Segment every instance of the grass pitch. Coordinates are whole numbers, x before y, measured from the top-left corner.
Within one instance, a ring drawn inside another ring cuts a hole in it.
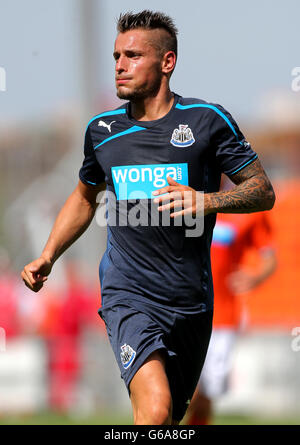
[[[89,416],[81,416],[80,414],[72,415],[61,414],[50,412],[40,412],[42,413],[15,415],[4,415],[0,413],[0,425],[132,425],[133,423],[131,414],[99,412]],[[215,416],[213,425],[300,425],[299,417],[273,417],[271,418],[255,416],[245,416],[233,414],[231,415],[219,415]]]

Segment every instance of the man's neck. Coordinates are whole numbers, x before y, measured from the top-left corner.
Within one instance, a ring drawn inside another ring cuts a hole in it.
[[[131,114],[134,119],[142,121],[150,121],[159,119],[165,116],[169,112],[173,105],[174,100],[174,96],[169,89],[165,94],[159,94],[153,97],[148,97],[140,101],[131,101]]]

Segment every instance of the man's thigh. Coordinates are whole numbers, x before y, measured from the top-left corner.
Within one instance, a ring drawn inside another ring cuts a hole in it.
[[[166,357],[162,350],[158,350],[151,353],[133,377],[129,385],[130,391],[130,396],[132,404],[135,424],[144,421],[147,423],[158,424],[171,423],[172,417],[172,398],[170,390],[169,383],[165,370]]]

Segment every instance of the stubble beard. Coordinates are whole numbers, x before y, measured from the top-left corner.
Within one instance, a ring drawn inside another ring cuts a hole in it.
[[[128,100],[134,102],[143,100],[149,97],[151,97],[156,96],[160,88],[161,84],[161,79],[162,78],[158,77],[151,87],[141,86],[143,87],[138,87],[134,89],[126,90],[126,89],[123,91],[119,89],[118,88],[116,93],[118,98],[124,100]]]

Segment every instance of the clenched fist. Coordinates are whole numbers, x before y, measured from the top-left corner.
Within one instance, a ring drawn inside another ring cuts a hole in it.
[[[53,264],[45,258],[41,257],[26,265],[21,273],[21,276],[26,286],[34,292],[38,292],[43,286],[43,285],[51,271]]]

